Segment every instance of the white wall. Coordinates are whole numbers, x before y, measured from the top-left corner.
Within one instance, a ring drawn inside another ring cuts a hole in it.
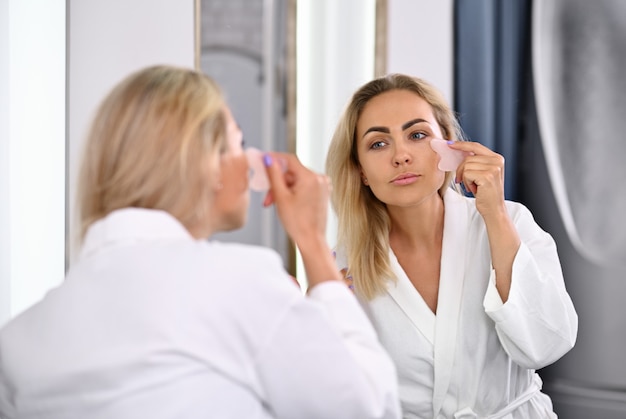
[[[165,0],[69,0],[68,83],[69,111],[69,170],[68,174],[69,192],[69,210],[71,248],[70,259],[75,257],[76,250],[75,241],[77,230],[74,202],[75,198],[76,181],[83,141],[96,108],[111,88],[124,77],[142,67],[155,64],[169,64],[193,67],[195,62],[194,15],[194,0]]]
[[[297,85],[296,152],[304,165],[319,172],[324,172],[326,153],[337,121],[352,93],[361,85],[373,78],[374,70],[375,0],[299,0],[297,8]],[[332,247],[336,241],[336,219],[329,208],[327,238]],[[297,277],[301,284],[306,285],[304,269],[298,254],[297,265]]]
[[[195,60],[194,18],[195,4],[193,0],[107,0],[33,0],[0,0],[0,325],[41,298],[46,291],[63,281],[66,260],[76,255],[66,251],[66,227],[68,239],[76,236],[74,224],[65,225],[67,216],[71,223],[74,219],[75,186],[82,143],[95,109],[100,101],[113,85],[129,73],[144,66],[155,64],[169,64],[193,67]]]
[[[65,43],[66,10],[65,0],[3,0],[0,4],[0,249],[0,324],[41,298],[46,291],[60,282],[64,276],[65,231]]]
[[[10,247],[10,214],[8,205],[10,196],[10,169],[9,165],[10,161],[9,153],[10,149],[9,137],[10,133],[9,118],[10,87],[9,70],[9,33],[9,0],[0,0],[0,7],[0,326],[4,323],[10,316]]]
[[[453,0],[388,0],[388,52],[387,73],[397,72],[405,73],[426,79],[440,90],[451,105],[453,101]]]
[[[375,0],[298,0],[297,31],[297,152],[303,162],[318,171],[323,171],[327,148],[339,116],[354,90],[374,76],[374,56]]]

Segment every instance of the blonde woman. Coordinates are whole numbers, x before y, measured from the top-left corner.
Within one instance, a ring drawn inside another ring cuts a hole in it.
[[[71,267],[63,284],[0,331],[0,418],[118,419],[269,418],[399,418],[396,377],[393,363],[378,342],[374,330],[337,271],[324,236],[328,195],[327,178],[305,169],[293,155],[272,153],[264,156],[272,189],[265,203],[274,203],[285,228],[302,252],[310,286],[307,297],[292,282],[276,252],[258,247],[206,241],[214,232],[242,227],[247,217],[249,167],[242,146],[242,134],[214,82],[202,74],[186,69],[158,66],[136,72],[117,85],[100,106],[88,139],[80,180],[80,211],[84,238],[79,260]]]
[[[528,210],[519,203],[505,201],[503,189],[504,158],[478,143],[464,141],[453,112],[437,90],[422,79],[396,74],[370,81],[355,92],[337,127],[328,152],[326,168],[333,185],[331,201],[338,218],[337,263],[371,319],[382,342],[396,363],[404,418],[497,418],[534,419],[555,417],[549,397],[541,391],[541,381],[535,370],[556,361],[573,347],[577,333],[577,316],[566,290],[554,240],[536,224]],[[462,152],[457,171],[440,169],[443,159]],[[449,185],[461,183],[474,194],[470,199]]]

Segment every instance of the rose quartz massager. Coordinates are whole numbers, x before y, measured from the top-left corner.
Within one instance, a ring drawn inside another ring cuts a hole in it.
[[[270,184],[263,158],[264,154],[261,150],[252,147],[248,147],[245,151],[250,170],[249,188],[254,191],[260,192],[264,192],[270,189]],[[286,161],[279,159],[283,172],[286,172]]]
[[[447,140],[437,139],[432,139],[430,143],[431,147],[440,157],[438,168],[443,171],[455,171],[467,155],[472,155],[473,153],[454,149],[449,147]]]

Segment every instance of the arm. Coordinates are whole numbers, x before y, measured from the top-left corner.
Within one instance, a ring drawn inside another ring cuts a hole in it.
[[[265,206],[275,203],[279,217],[285,229],[295,243],[301,253],[310,289],[325,281],[341,281],[341,276],[335,266],[334,259],[325,238],[330,185],[328,178],[323,175],[317,174],[305,168],[294,155],[279,153],[274,153],[266,156],[265,162],[271,186],[271,190],[265,200]],[[287,172],[284,174],[279,164],[274,161],[278,159],[286,162]]]
[[[512,269],[512,281],[508,300],[503,304],[492,285],[488,289],[484,303],[487,314],[494,320],[500,341],[507,352],[519,365],[536,369],[550,364],[559,359],[574,346],[577,334],[578,318],[571,299],[566,290],[559,258],[554,240],[536,224],[529,211],[520,205],[513,220],[520,234],[522,243],[515,257]]]
[[[521,242],[517,231],[505,208],[504,211],[489,215],[485,220],[491,255],[492,266],[495,274],[495,284],[501,299],[504,303],[508,300],[512,279],[512,272],[514,260]]]
[[[456,182],[463,182],[469,191],[473,193],[476,199],[476,206],[485,222],[490,248],[492,265],[495,273],[495,284],[502,301],[507,302],[511,286],[513,262],[521,243],[517,229],[510,217],[505,204],[504,191],[504,158],[481,144],[473,142],[455,142],[449,147],[471,153],[457,169]]]
[[[496,331],[505,350],[518,364],[531,368],[539,368],[554,362],[572,348],[576,340],[578,321],[572,302],[566,291],[559,259],[553,239],[537,225],[529,211],[524,206],[512,217],[504,197],[504,158],[478,143],[466,142],[454,142],[450,147],[471,153],[457,169],[457,181],[462,181],[476,198],[476,206],[485,223],[489,243],[492,268],[490,283],[484,303],[487,314],[496,322]]]

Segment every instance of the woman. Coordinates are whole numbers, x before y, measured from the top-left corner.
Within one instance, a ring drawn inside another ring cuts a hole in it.
[[[198,72],[158,65],[138,72],[123,80],[101,104],[88,139],[80,180],[80,210],[84,239],[79,260],[71,267],[63,284],[7,325],[0,334],[0,418],[238,418],[398,418],[395,367],[378,342],[374,330],[337,271],[324,236],[329,189],[327,179],[304,168],[293,155],[275,153],[264,156],[271,187],[265,204],[274,203],[285,228],[302,253],[310,287],[306,296],[294,285],[275,251],[256,247],[206,241],[215,232],[242,227],[245,221],[249,197],[247,160],[242,148],[242,134],[214,82]]]
[[[397,74],[373,80],[355,92],[336,129],[327,156],[326,169],[334,187],[330,199],[338,217],[337,263],[354,289],[396,365],[399,376],[400,396],[405,418],[555,418],[549,397],[540,392],[541,382],[535,370],[556,361],[574,346],[577,332],[577,316],[565,288],[554,240],[535,223],[529,211],[520,204],[503,199],[504,158],[478,143],[457,141],[463,138],[456,119],[440,93],[423,80]],[[448,140],[447,152],[465,154],[455,173],[439,169],[441,155],[432,147],[440,140]],[[449,187],[452,178],[474,194],[471,199]]]

